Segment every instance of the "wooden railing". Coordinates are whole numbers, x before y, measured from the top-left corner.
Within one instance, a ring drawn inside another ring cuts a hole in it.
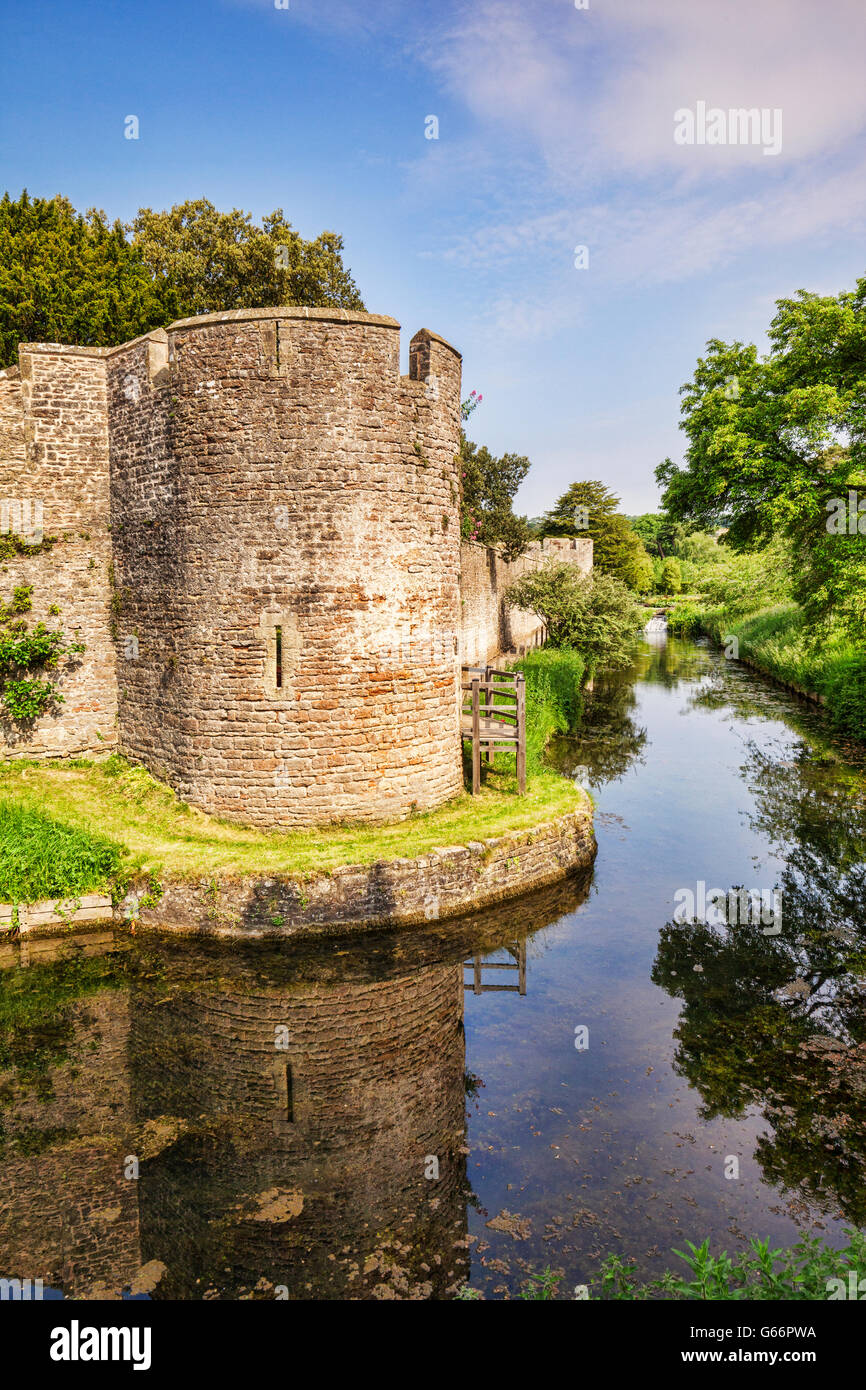
[[[464,667],[462,684],[461,739],[472,739],[472,793],[478,793],[481,785],[481,757],[483,752],[489,765],[494,763],[496,748],[515,749],[518,792],[525,795],[526,786],[525,679],[521,673],[500,670],[489,667]]]

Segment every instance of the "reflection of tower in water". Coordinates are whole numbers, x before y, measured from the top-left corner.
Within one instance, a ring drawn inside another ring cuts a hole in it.
[[[298,946],[102,934],[1,948],[0,967],[24,969],[38,997],[63,997],[57,1043],[47,1065],[45,1094],[39,1094],[15,1072],[0,1077],[6,1140],[0,1240],[6,1275],[43,1280],[73,1296],[109,1297],[128,1287],[141,1265],[166,1267],[152,1294],[156,1298],[275,1297],[283,1286],[290,1298],[445,1298],[468,1278],[462,962],[500,952],[577,905],[586,889],[573,881],[458,923]],[[87,958],[98,975],[96,993],[76,990]],[[15,963],[37,948],[44,977]],[[515,978],[525,986],[525,946],[517,945]],[[124,1176],[125,1159],[135,1153],[141,1165],[138,1180]],[[24,1051],[46,1040],[23,1029],[18,1040]]]
[[[464,1180],[464,1058],[461,979],[457,965],[431,965],[401,978],[359,984],[328,981],[268,985],[235,977],[231,989],[179,984],[166,1002],[145,993],[135,1001],[133,1048],[138,1118],[163,1124],[171,1143],[141,1167],[140,1196],[142,1247],[169,1268],[159,1296],[197,1297],[212,1289],[232,1298],[257,1287],[264,1298],[284,1285],[290,1297],[438,1297],[465,1279],[467,1255]]]

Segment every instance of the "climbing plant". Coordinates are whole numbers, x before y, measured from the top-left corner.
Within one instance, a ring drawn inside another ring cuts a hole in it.
[[[68,642],[60,629],[48,629],[42,621],[30,629],[23,615],[32,610],[32,585],[20,585],[15,588],[10,602],[0,602],[0,716],[18,721],[33,720],[64,700],[55,683],[47,673],[56,671],[61,657],[83,652],[85,648],[81,642]]]

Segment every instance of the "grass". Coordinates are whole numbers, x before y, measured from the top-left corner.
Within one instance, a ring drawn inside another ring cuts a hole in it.
[[[536,777],[543,772],[543,754],[550,737],[556,733],[565,733],[577,727],[582,713],[581,683],[586,670],[584,658],[572,649],[542,648],[531,652],[514,664],[514,668],[524,674],[526,687],[527,729],[527,769],[529,776]]]
[[[488,839],[510,831],[523,831],[586,806],[589,798],[569,780],[542,766],[543,749],[551,733],[573,727],[579,717],[583,659],[572,651],[536,651],[519,663],[527,681],[527,795],[517,796],[514,755],[499,754],[493,769],[483,765],[482,789],[476,797],[465,792],[440,808],[386,824],[347,823],[307,829],[267,831],[241,825],[191,808],[145,770],[116,755],[102,761],[8,761],[0,765],[0,901],[25,902],[110,888],[116,899],[131,877],[146,876],[159,880],[210,879],[272,874],[302,878],[348,865],[368,865],[397,858],[414,858],[437,847]]]
[[[750,614],[733,614],[723,609],[706,609],[689,602],[677,608],[668,620],[669,631],[675,636],[693,636],[702,631],[721,644],[731,636],[737,637],[739,654],[776,679],[824,698],[830,719],[839,733],[866,740],[866,654],[841,631],[822,633],[820,638],[808,627],[800,609],[792,603],[778,604]]]
[[[487,773],[479,796],[464,793],[438,809],[384,825],[345,824],[311,829],[264,831],[235,824],[190,808],[142,769],[115,757],[103,762],[5,764],[0,772],[0,805],[32,813],[43,810],[58,829],[123,847],[130,852],[129,871],[157,873],[161,878],[238,877],[248,874],[310,875],[348,864],[368,864],[401,857],[415,857],[439,846],[482,840],[513,830],[529,830],[541,822],[572,812],[586,804],[585,794],[555,772],[542,771],[531,778],[525,797],[517,797],[513,770],[505,766]],[[39,877],[39,865],[45,863],[45,841],[39,834],[27,837],[3,878],[2,900],[31,900],[30,891],[39,885],[39,897],[47,880]],[[89,889],[107,885],[110,874],[107,859],[103,884],[87,882]]]
[[[0,902],[35,901],[56,898],[68,899],[100,889],[122,876],[124,851],[119,844],[83,829],[62,823],[32,806],[0,801]]]
[[[857,1285],[866,1262],[866,1234],[846,1228],[847,1245],[837,1251],[815,1236],[803,1234],[792,1247],[772,1248],[767,1240],[752,1238],[745,1249],[731,1255],[724,1250],[712,1255],[708,1238],[699,1246],[686,1240],[686,1249],[671,1251],[687,1268],[666,1271],[660,1278],[642,1283],[637,1280],[635,1263],[611,1254],[603,1261],[600,1272],[581,1288],[583,1299],[626,1301],[652,1300],[697,1301],[824,1301],[850,1298],[852,1285],[858,1298]],[[548,1267],[540,1274],[530,1274],[519,1295],[521,1299],[553,1301],[565,1275]],[[481,1299],[481,1293],[466,1285],[457,1295],[461,1300]],[[574,1297],[569,1289],[564,1297]]]

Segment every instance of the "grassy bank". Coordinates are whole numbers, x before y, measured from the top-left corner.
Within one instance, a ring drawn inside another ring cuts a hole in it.
[[[555,733],[565,733],[577,727],[582,713],[581,685],[585,672],[585,660],[576,650],[546,648],[533,651],[513,665],[525,676],[527,716],[527,769],[530,776],[544,775],[543,756],[547,743]]]
[[[467,791],[440,808],[385,825],[343,824],[311,829],[265,831],[239,825],[191,808],[145,771],[116,756],[100,762],[7,762],[0,767],[0,901],[24,902],[109,889],[117,896],[131,876],[154,875],[161,880],[278,874],[302,877],[348,865],[367,865],[396,858],[413,858],[440,846],[483,840],[511,831],[526,830],[587,805],[586,795],[570,781],[542,766],[543,747],[553,730],[566,728],[579,709],[579,685],[583,667],[576,653],[538,653],[527,659],[528,794],[517,796],[513,756],[500,755],[493,769],[484,768],[483,790],[474,798]]]
[[[737,614],[723,608],[707,608],[691,603],[678,604],[667,620],[672,635],[691,636],[703,633],[725,646],[732,636],[737,638],[739,656],[747,659],[773,678],[823,698],[831,721],[840,734],[866,740],[866,653],[840,632],[817,635],[807,625],[799,608],[791,603],[778,604],[752,613]]]

